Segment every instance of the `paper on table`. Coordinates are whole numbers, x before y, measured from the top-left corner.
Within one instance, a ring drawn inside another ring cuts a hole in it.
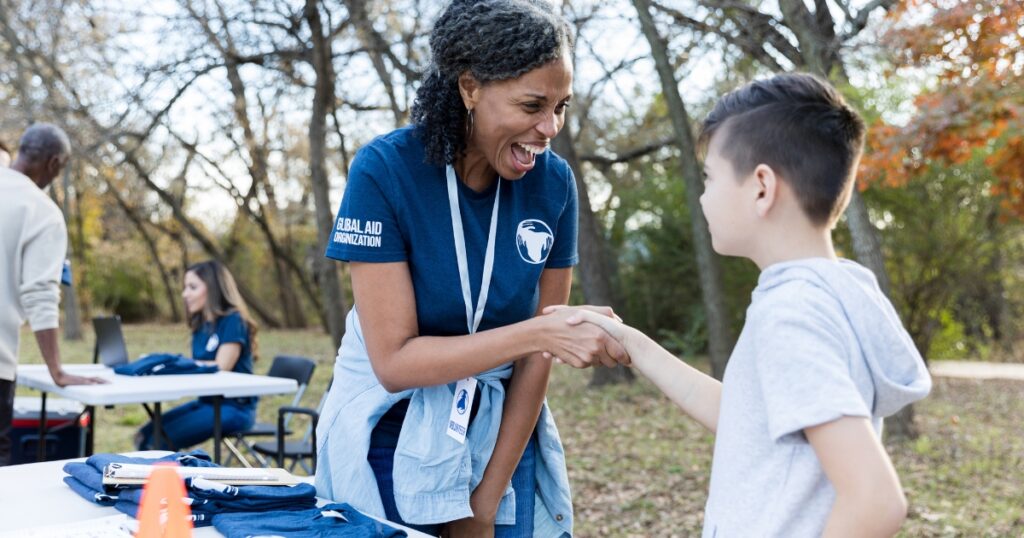
[[[232,485],[294,485],[300,482],[297,478],[286,470],[281,468],[235,468],[213,467],[173,467],[182,478],[201,477],[209,480]],[[156,466],[150,465],[119,463],[107,464],[104,470],[103,485],[137,485],[144,484]]]

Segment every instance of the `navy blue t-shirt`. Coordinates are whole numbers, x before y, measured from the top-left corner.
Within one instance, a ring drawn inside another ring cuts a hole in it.
[[[412,125],[374,139],[357,153],[350,170],[347,185],[326,255],[336,260],[368,262],[407,261],[414,289],[420,335],[443,336],[468,334],[467,321],[457,261],[447,192],[446,167],[426,164],[423,145]],[[542,269],[571,267],[577,263],[577,193],[573,175],[566,161],[549,151],[537,156],[535,167],[519,180],[502,180],[492,281],[479,331],[508,325],[533,317],[539,300],[539,281]],[[492,210],[498,182],[483,192],[476,193],[459,181],[459,201],[465,236],[473,307],[477,304]]]
[[[232,370],[233,372],[249,374],[253,374],[253,362],[248,328],[240,314],[236,311],[218,318],[213,322],[206,321],[192,335],[192,358],[198,360],[215,360],[217,352],[220,346],[227,343],[239,343],[241,347],[240,355]],[[225,399],[224,401],[241,405],[255,405],[257,398],[253,397]],[[200,401],[211,401],[210,397],[201,397]]]
[[[249,374],[253,373],[253,364],[249,339],[248,329],[240,313],[236,311],[218,318],[212,323],[207,321],[202,324],[199,329],[192,334],[192,355],[195,360],[214,360],[220,345],[227,343],[241,343],[241,353],[232,371]]]

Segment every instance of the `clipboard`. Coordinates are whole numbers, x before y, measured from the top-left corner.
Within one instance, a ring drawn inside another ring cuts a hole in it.
[[[224,484],[237,486],[246,485],[289,486],[300,484],[300,480],[283,468],[238,468],[216,467],[186,467],[176,466],[175,470],[182,479],[197,477]],[[145,485],[152,471],[159,466],[151,465],[120,463],[112,463],[105,466],[103,474],[103,484],[112,486],[139,485]]]

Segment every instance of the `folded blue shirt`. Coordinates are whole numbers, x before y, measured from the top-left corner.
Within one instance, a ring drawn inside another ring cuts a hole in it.
[[[106,465],[112,463],[123,463],[152,464],[160,462],[174,462],[186,467],[209,467],[216,466],[205,451],[200,449],[187,453],[176,453],[160,458],[146,458],[132,457],[115,454],[97,454],[90,457],[84,462],[68,462],[62,469],[79,483],[75,486],[80,485],[91,490],[96,493],[109,493],[116,488],[105,487],[102,482],[102,474]],[[89,500],[93,500],[91,495],[83,495]]]
[[[185,502],[191,506],[193,512],[215,513],[287,510],[302,510],[316,507],[316,491],[314,486],[304,483],[291,486],[231,486],[199,478],[190,478],[185,480],[188,497]],[[118,499],[141,504],[142,490],[137,488],[120,492]]]
[[[137,515],[140,508],[140,504],[122,499],[116,502],[113,506],[115,509],[133,518],[137,519]],[[211,526],[213,515],[209,513],[193,511],[188,518],[192,521],[193,527],[197,528]]]
[[[104,486],[102,481],[103,471],[106,465],[112,463],[123,463],[152,464],[160,462],[174,462],[187,467],[207,467],[216,466],[205,451],[198,449],[188,453],[175,453],[159,458],[146,458],[132,457],[115,454],[97,454],[90,457],[84,462],[69,462],[62,468],[69,476],[64,478],[65,483],[75,492],[87,500],[106,506],[111,506],[119,499],[118,489],[124,489]]]
[[[159,375],[200,374],[216,373],[219,368],[215,365],[202,365],[190,358],[175,354],[157,353],[145,355],[133,362],[115,367],[114,370],[116,374],[134,376]]]
[[[293,486],[230,486],[200,478],[190,478],[185,480],[188,496],[184,500],[192,509],[194,526],[198,527],[211,525],[213,515],[231,512],[301,511],[316,507],[316,490],[314,486],[304,483]],[[84,462],[70,462],[64,465],[64,471],[70,475],[64,478],[65,483],[77,494],[89,501],[105,506],[110,506],[134,518],[140,504],[143,490],[140,486],[123,486],[116,489],[102,484],[103,469],[109,464],[116,463],[152,464],[162,462],[175,462],[186,467],[218,467],[204,450],[196,450],[189,453],[177,453],[159,458],[144,458],[124,456],[117,454],[98,454],[90,457]]]
[[[118,495],[104,492],[102,489],[97,489],[89,486],[80,481],[73,476],[66,476],[63,480],[74,492],[89,501],[104,506],[113,506],[118,500]]]
[[[213,517],[213,526],[227,538],[246,538],[250,536],[272,535],[287,536],[291,538],[319,538],[323,537],[358,538],[391,538],[408,536],[406,532],[371,518],[359,512],[347,504],[337,503],[301,511],[219,514]]]

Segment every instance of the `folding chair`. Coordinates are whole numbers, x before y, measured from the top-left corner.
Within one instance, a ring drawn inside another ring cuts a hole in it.
[[[95,317],[91,319],[96,336],[93,359],[94,364],[101,362],[106,366],[112,368],[129,362],[127,350],[122,330],[121,318],[115,315],[108,317]]]
[[[239,448],[243,448],[256,459],[260,466],[267,466],[267,461],[261,454],[253,450],[253,443],[249,441],[250,438],[275,436],[282,426],[287,435],[288,419],[282,423],[257,423],[250,429],[236,433],[224,439],[225,444],[229,452],[224,465],[228,465],[233,459],[238,459],[245,467],[251,467],[249,461],[244,457]],[[267,375],[269,376],[294,379],[298,385],[298,389],[289,407],[297,407],[312,377],[316,364],[314,360],[302,356],[275,356]]]
[[[310,417],[310,424],[301,440],[293,441],[286,441],[287,432],[280,425],[277,431],[276,442],[266,441],[259,442],[253,445],[252,449],[256,452],[268,457],[275,457],[278,467],[285,467],[286,460],[291,459],[289,471],[294,472],[296,465],[301,466],[311,477],[316,471],[316,430],[319,418],[333,383],[332,379],[320,400],[316,409],[291,406],[284,406],[278,409],[278,424],[283,425],[290,416],[296,414],[303,414]]]

